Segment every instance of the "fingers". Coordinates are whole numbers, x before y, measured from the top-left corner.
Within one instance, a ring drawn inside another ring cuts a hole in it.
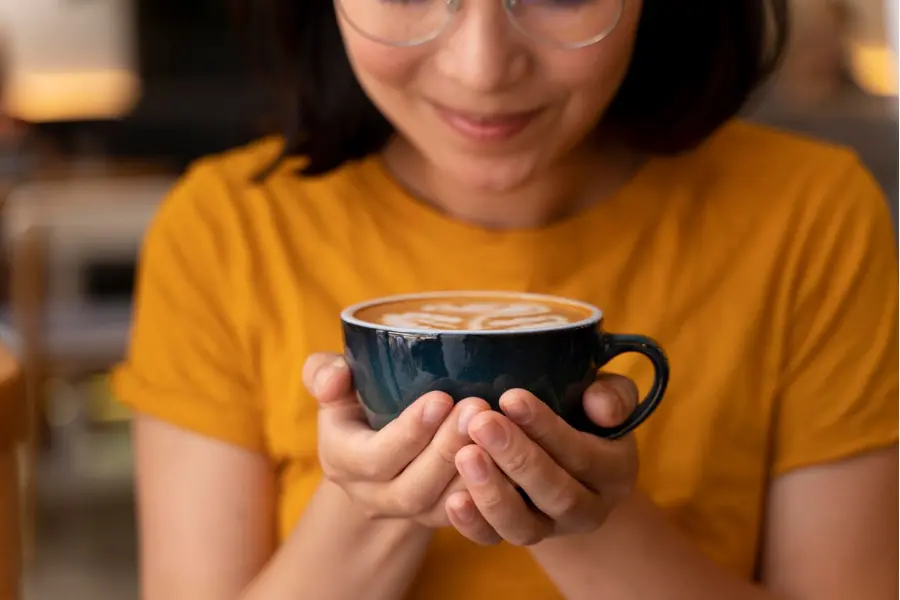
[[[486,523],[490,525],[497,534],[513,545],[524,546],[535,544],[551,533],[553,524],[548,517],[529,509],[522,498],[484,449],[476,445],[469,445],[457,454],[456,464],[474,504]],[[477,518],[468,522],[463,522],[464,513],[460,515],[452,513],[451,519],[461,532],[469,538],[469,533],[480,538],[485,528],[477,522]],[[464,506],[453,507],[465,510]]]
[[[352,389],[352,378],[346,362],[337,355],[315,354],[308,359],[303,372],[304,382],[320,403],[318,435],[320,461],[327,477],[336,480],[362,479],[380,481],[389,481],[398,475],[428,444],[453,407],[453,400],[446,394],[437,391],[421,397],[379,432],[372,431],[365,419],[363,411]]]
[[[334,354],[320,353],[309,356],[304,366],[303,373],[304,385],[317,400],[320,408],[318,415],[320,440],[320,449],[330,449],[330,440],[340,437],[355,447],[365,442],[373,434],[365,419],[364,412],[353,391],[351,372],[342,356]]]
[[[629,481],[637,467],[633,444],[624,444],[622,440],[608,441],[574,429],[544,403],[526,390],[510,390],[500,398],[500,408],[521,431],[543,449],[552,460],[576,480],[597,493],[602,486],[621,481]]]
[[[447,527],[451,524],[445,507],[447,499],[453,495],[466,490],[465,485],[461,477],[456,472],[450,482],[442,492],[436,495],[437,499],[432,505],[423,507],[417,506],[413,507],[409,501],[398,495],[391,485],[366,480],[346,482],[341,484],[351,497],[365,499],[361,507],[370,519],[413,519],[417,522],[430,528],[437,529]]]
[[[394,478],[423,451],[453,407],[452,398],[443,392],[432,392],[421,397],[378,432],[372,431],[365,422],[349,419],[333,411],[319,411],[319,437],[320,459],[326,458],[333,473],[325,473],[330,477],[387,482]]]
[[[470,493],[464,490],[456,492],[449,497],[444,505],[450,522],[461,534],[478,544],[487,546],[499,543],[502,539],[501,537],[479,512]]]
[[[616,427],[625,421],[636,409],[638,401],[638,390],[633,381],[623,376],[603,372],[584,394],[584,409],[588,417],[595,423],[603,427]]]
[[[425,448],[399,475],[391,485],[391,495],[397,499],[402,499],[403,506],[398,507],[401,514],[416,514],[425,511],[436,504],[444,491],[457,474],[455,462],[456,453],[471,442],[468,432],[469,423],[476,415],[490,410],[490,406],[483,400],[476,398],[468,398],[457,403],[448,417]]]
[[[594,494],[571,475],[521,429],[499,413],[477,415],[470,426],[470,432],[474,441],[489,454],[494,463],[513,482],[522,488],[537,508],[567,531],[590,530],[594,526],[599,510],[599,505]],[[576,439],[573,446],[584,442]]]
[[[325,353],[318,353],[310,356],[305,363],[302,376],[304,384],[309,392],[314,395],[321,405],[332,407],[338,405],[358,405],[352,393],[352,380],[349,369],[343,357],[337,354]]]

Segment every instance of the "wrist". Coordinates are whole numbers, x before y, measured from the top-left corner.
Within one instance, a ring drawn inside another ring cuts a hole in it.
[[[404,537],[431,537],[436,530],[419,523],[411,519],[377,517],[368,515],[365,508],[355,501],[341,486],[327,478],[323,478],[316,493],[323,504],[339,507],[340,511],[361,527],[381,533],[390,533]]]

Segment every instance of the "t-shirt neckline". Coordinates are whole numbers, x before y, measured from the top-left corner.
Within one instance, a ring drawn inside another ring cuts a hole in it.
[[[380,153],[364,158],[360,166],[363,177],[369,188],[379,191],[376,201],[389,210],[405,223],[418,224],[431,233],[443,232],[455,239],[467,239],[476,242],[505,240],[511,242],[535,243],[563,238],[592,225],[603,226],[610,215],[617,211],[610,210],[628,201],[642,186],[657,160],[648,158],[627,181],[608,197],[593,203],[572,214],[542,226],[525,228],[495,229],[457,219],[416,197],[406,189],[388,168]]]

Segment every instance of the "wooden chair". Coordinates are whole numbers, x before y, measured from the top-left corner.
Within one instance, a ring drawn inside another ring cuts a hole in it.
[[[18,363],[5,347],[0,346],[0,600],[21,600],[21,577],[23,564],[22,527],[24,519],[21,511],[20,490],[19,446],[24,438],[27,424],[26,404],[23,378]]]
[[[4,218],[4,238],[10,257],[11,300],[9,313],[0,316],[0,339],[18,359],[21,367],[25,412],[24,458],[21,462],[23,559],[27,565],[34,556],[37,491],[36,466],[42,437],[48,387],[52,380],[73,381],[108,369],[123,357],[130,323],[130,302],[99,306],[88,304],[80,294],[72,292],[72,259],[88,247],[102,254],[107,252],[136,253],[147,224],[173,181],[169,176],[126,177],[105,179],[40,182],[18,189],[6,202]]]

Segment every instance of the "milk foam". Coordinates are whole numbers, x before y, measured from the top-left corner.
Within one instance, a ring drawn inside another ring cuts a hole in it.
[[[554,311],[552,307],[538,303],[524,302],[509,303],[487,302],[457,303],[435,303],[423,305],[416,310],[400,313],[386,313],[381,317],[382,324],[394,327],[435,330],[467,330],[474,331],[497,330],[514,330],[544,328],[568,324],[572,322],[567,316]]]

